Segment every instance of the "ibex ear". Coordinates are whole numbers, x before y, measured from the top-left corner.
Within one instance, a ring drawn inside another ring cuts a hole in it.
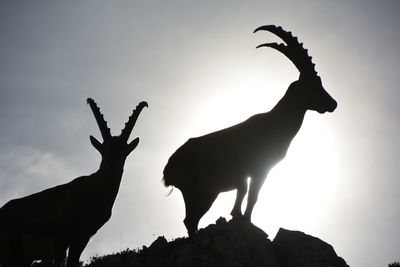
[[[96,138],[91,135],[90,136],[90,140],[92,145],[101,153],[102,153],[102,145]]]
[[[139,142],[139,137],[137,137],[128,144],[128,154],[132,152],[137,146]]]

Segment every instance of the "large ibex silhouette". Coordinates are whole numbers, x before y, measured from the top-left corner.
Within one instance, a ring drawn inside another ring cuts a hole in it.
[[[66,262],[66,267],[73,267],[78,266],[80,256],[92,236],[110,219],[114,202],[118,192],[123,172],[124,163],[127,157],[136,147],[139,141],[139,137],[128,143],[129,136],[142,109],[147,106],[147,102],[142,102],[136,107],[122,131],[120,136],[112,136],[104,118],[95,102],[90,97],[87,101],[91,108],[100,130],[104,142],[100,143],[95,137],[90,136],[91,143],[100,153],[102,158],[100,168],[94,173],[88,176],[81,176],[69,182],[22,198],[11,200],[0,209],[0,267],[29,267],[34,260],[41,260],[54,261],[54,266],[59,266],[65,261],[67,249],[68,255]]]
[[[164,170],[164,183],[166,187],[171,185],[180,189],[184,198],[186,210],[186,215],[184,222],[190,236],[194,236],[197,232],[199,220],[208,210],[220,192],[237,189],[236,201],[231,212],[233,219],[242,219],[250,221],[253,208],[257,200],[260,189],[270,169],[278,162],[284,158],[291,142],[301,127],[305,114],[307,110],[314,110],[320,113],[333,112],[337,106],[336,102],[323,88],[322,83],[306,50],[291,33],[273,25],[268,25],[257,28],[254,32],[262,30],[271,32],[281,38],[287,44],[267,43],[256,47],[270,47],[279,51],[291,60],[300,72],[300,78],[291,84],[283,97],[271,111],[255,115],[243,122],[228,128],[199,137],[190,139],[177,150],[170,158]],[[251,177],[246,210],[242,216],[241,205],[248,189],[247,178]]]

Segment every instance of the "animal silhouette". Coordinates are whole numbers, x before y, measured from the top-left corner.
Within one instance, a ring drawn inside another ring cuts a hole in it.
[[[86,102],[90,105],[104,141],[102,144],[95,137],[90,136],[91,143],[100,153],[102,158],[100,168],[94,173],[88,176],[81,176],[67,183],[21,198],[12,200],[5,204],[0,210],[0,267],[21,267],[30,266],[34,260],[54,261],[54,266],[61,266],[66,257],[66,252],[68,249],[68,256],[66,260],[66,267],[73,267],[78,266],[80,256],[92,236],[110,219],[114,202],[118,192],[123,172],[124,163],[128,155],[135,149],[139,141],[139,137],[128,143],[129,136],[142,109],[147,106],[147,102],[141,102],[133,112],[121,133],[120,136],[112,136],[106,122],[97,105],[90,97]]]
[[[273,25],[266,25],[258,28],[254,31],[269,31],[281,38],[286,44],[268,43],[263,44],[256,47],[270,47],[279,51],[291,60],[300,72],[300,78],[291,84],[282,98],[270,112],[257,114],[238,124],[203,136],[190,139],[179,148],[170,158],[164,170],[164,186],[173,186],[179,188],[183,195],[186,211],[184,222],[190,236],[195,236],[198,229],[198,223],[201,218],[208,210],[220,192],[237,189],[236,201],[231,212],[233,219],[241,219],[250,221],[253,208],[257,200],[260,189],[270,169],[277,163],[284,158],[291,142],[301,127],[306,111],[313,110],[321,113],[334,111],[338,103],[326,92],[307,52],[291,33]],[[248,190],[248,197],[247,206],[243,215],[241,211],[241,204]],[[249,192],[247,180],[250,176]]]

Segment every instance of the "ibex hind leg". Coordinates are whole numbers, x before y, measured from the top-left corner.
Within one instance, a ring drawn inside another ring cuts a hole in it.
[[[183,190],[182,193],[184,198],[186,211],[186,216],[184,220],[184,223],[187,229],[189,237],[193,239],[196,235],[198,230],[198,225],[199,221],[203,215],[207,212],[218,195],[219,194],[214,192],[191,190],[193,191],[187,191]]]
[[[237,189],[237,191],[235,203],[233,208],[230,214],[232,215],[232,219],[234,220],[238,220],[243,219],[243,216],[241,210],[243,200],[247,192],[248,188],[248,186],[247,179],[242,182],[242,183]]]

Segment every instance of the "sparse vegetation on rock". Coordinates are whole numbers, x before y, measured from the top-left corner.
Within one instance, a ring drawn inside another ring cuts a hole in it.
[[[257,227],[250,223],[238,221],[227,221],[221,217],[217,222],[199,231],[198,236],[194,241],[188,238],[179,238],[168,242],[163,236],[159,237],[148,247],[137,250],[127,250],[110,255],[92,258],[87,267],[215,267],[289,267],[297,266],[320,267],[348,267],[345,261],[337,256],[332,246],[319,239],[300,232],[280,229],[274,241],[268,240],[268,235]]]

